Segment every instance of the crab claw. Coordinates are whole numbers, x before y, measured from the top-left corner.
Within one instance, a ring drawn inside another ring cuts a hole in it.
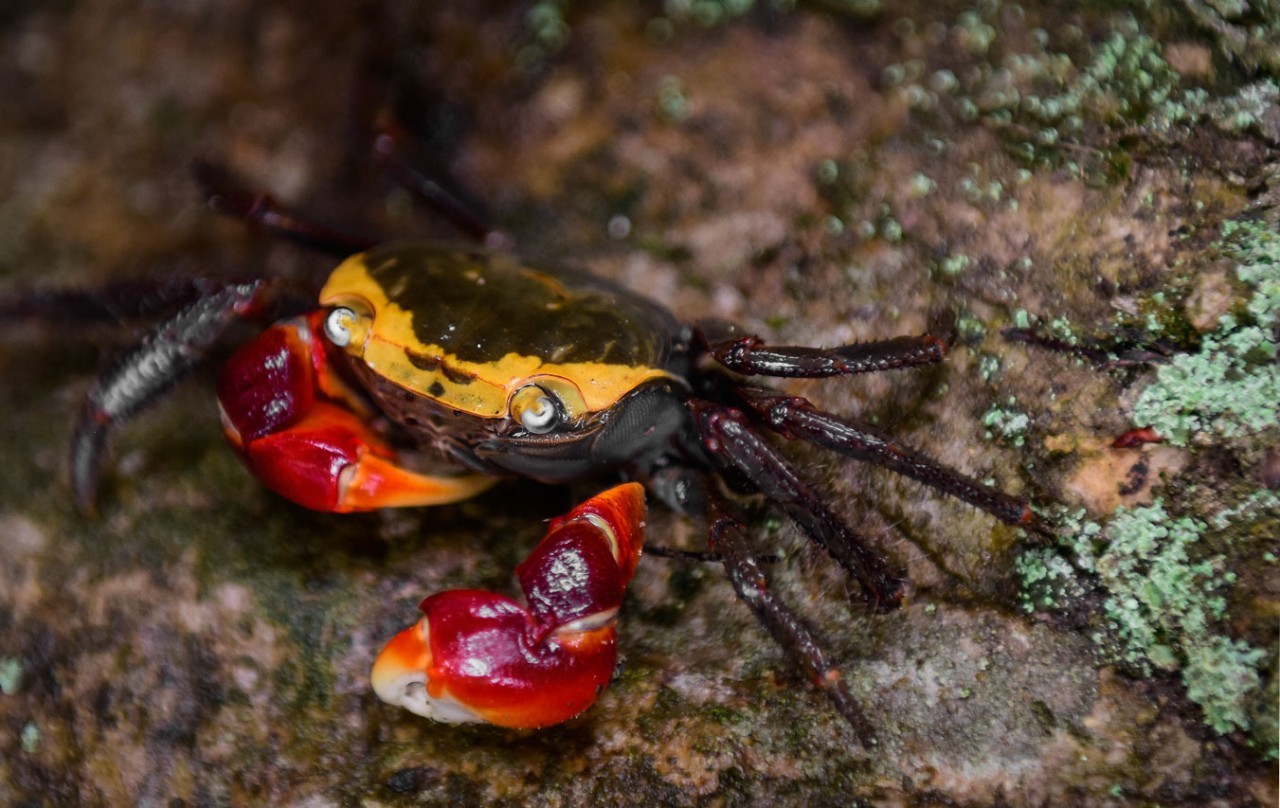
[[[542,728],[568,720],[590,707],[612,677],[617,658],[616,615],[641,553],[644,513],[643,487],[630,482],[601,493],[551,523],[546,536],[516,571],[529,606],[500,595],[476,590],[453,590],[429,596],[419,605],[424,617],[394,637],[376,660],[370,677],[379,698],[429,718],[450,723],[483,722],[514,728]]]

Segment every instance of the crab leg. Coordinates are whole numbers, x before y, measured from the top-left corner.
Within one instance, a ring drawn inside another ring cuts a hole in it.
[[[444,504],[469,498],[492,485],[495,479],[478,475],[446,476],[419,473],[401,466],[394,450],[367,423],[371,416],[362,400],[350,390],[332,365],[321,334],[324,310],[275,324],[237,351],[223,368],[217,388],[225,434],[252,472],[275,492],[296,503],[315,510],[345,512],[391,507]]]
[[[735,391],[773,430],[790,439],[802,439],[859,460],[870,461],[925,484],[984,510],[1007,524],[1038,530],[1044,530],[1026,501],[979,482],[849,420],[816,408],[805,398],[778,394],[764,389],[743,387]]]
[[[469,205],[431,176],[421,171],[402,156],[400,145],[403,133],[394,121],[383,119],[375,136],[373,146],[374,153],[389,176],[396,182],[428,205],[461,231],[479,243],[487,242],[494,233],[493,228]]]
[[[738,336],[707,342],[707,351],[721,364],[738,374],[793,378],[821,378],[914,367],[938,363],[943,359],[949,346],[948,339],[929,334],[915,336],[905,336],[826,349],[798,346],[771,346],[754,336]]]
[[[424,617],[395,636],[377,658],[370,675],[379,698],[426,717],[450,723],[483,722],[514,728],[537,728],[564,722],[590,707],[611,678],[617,661],[616,614],[639,559],[643,542],[644,498],[642,486],[629,482],[599,494],[566,515],[553,520],[544,539],[516,570],[528,607],[504,596],[478,590],[452,590],[429,596],[419,605]]]
[[[197,160],[192,167],[193,174],[207,197],[209,206],[220,213],[241,219],[251,226],[258,227],[273,235],[310,249],[344,258],[369,248],[380,242],[380,238],[341,231],[313,221],[296,214],[283,206],[269,194],[249,190],[230,171],[214,163]]]
[[[891,572],[882,558],[864,546],[846,525],[811,492],[808,485],[782,455],[752,429],[744,413],[736,409],[696,400],[691,404],[698,421],[704,446],[720,464],[736,470],[750,480],[857,579],[869,604],[880,611],[895,608],[900,601],[902,580]]]
[[[248,315],[261,304],[262,282],[249,282],[228,285],[186,307],[173,317],[154,328],[137,347],[117,360],[112,369],[101,377],[88,395],[74,434],[71,451],[71,481],[76,504],[83,511],[92,512],[107,439],[113,427],[126,421],[157,399],[196,365],[233,322]]]
[[[844,684],[841,671],[828,657],[807,626],[771,590],[757,558],[751,554],[743,535],[743,526],[740,520],[730,515],[722,507],[715,507],[712,512],[710,531],[710,545],[720,554],[730,580],[741,600],[749,606],[779,644],[799,663],[815,686],[824,691],[837,709],[850,723],[864,744],[875,744],[874,734],[861,708]]]
[[[74,326],[79,329],[92,325],[133,326],[153,324],[163,317],[168,317],[183,308],[226,287],[228,280],[198,277],[167,277],[157,280],[112,282],[91,289],[75,288],[46,288],[0,298],[0,316],[4,322],[29,321],[47,324]]]

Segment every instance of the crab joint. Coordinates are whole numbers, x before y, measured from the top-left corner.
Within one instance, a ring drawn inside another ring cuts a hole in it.
[[[393,637],[376,660],[371,673],[373,688],[382,700],[435,720],[452,723],[483,722],[514,728],[537,728],[564,722],[590,707],[611,678],[617,661],[616,615],[641,553],[645,510],[643,487],[629,482],[599,494],[551,523],[545,537],[516,570],[528,606],[498,594],[474,590],[452,590],[429,596],[421,603],[422,619]]]

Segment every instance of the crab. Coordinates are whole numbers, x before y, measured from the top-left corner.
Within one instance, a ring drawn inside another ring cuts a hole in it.
[[[767,564],[747,540],[755,500],[783,512],[852,576],[869,608],[885,612],[901,603],[902,572],[866,545],[787,458],[777,439],[801,441],[905,475],[1022,528],[1039,529],[1029,503],[942,465],[870,428],[754,381],[758,378],[825,378],[924,366],[942,361],[950,345],[949,330],[828,348],[776,346],[723,322],[681,323],[660,303],[579,269],[532,264],[503,249],[418,241],[362,242],[294,217],[267,198],[212,181],[220,206],[313,246],[348,255],[328,277],[315,301],[300,305],[267,278],[184,288],[191,300],[116,362],[90,391],[71,445],[71,478],[77,502],[92,510],[108,436],[202,359],[236,320],[273,321],[231,356],[219,374],[216,391],[225,435],[246,466],[267,488],[301,506],[329,513],[450,504],[475,496],[506,476],[552,483],[625,480],[551,522],[546,536],[516,570],[525,603],[491,592],[455,589],[423,599],[420,620],[393,637],[371,667],[372,689],[385,701],[440,721],[536,729],[569,720],[594,704],[618,664],[617,615],[644,542],[645,490],[672,509],[707,522],[707,560],[722,564],[737,594],[867,744],[875,739],[871,724],[811,628],[768,586]],[[452,468],[425,470],[413,460],[423,452],[445,460]]]

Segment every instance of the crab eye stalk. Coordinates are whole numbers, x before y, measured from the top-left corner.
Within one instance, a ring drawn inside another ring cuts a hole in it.
[[[344,307],[335,307],[326,317],[324,321],[324,334],[333,344],[339,347],[346,347],[351,343],[358,320],[358,316],[352,309]]]
[[[564,419],[563,408],[553,395],[537,385],[527,385],[517,390],[512,397],[510,408],[510,417],[519,423],[528,433],[541,435],[553,431]]]

